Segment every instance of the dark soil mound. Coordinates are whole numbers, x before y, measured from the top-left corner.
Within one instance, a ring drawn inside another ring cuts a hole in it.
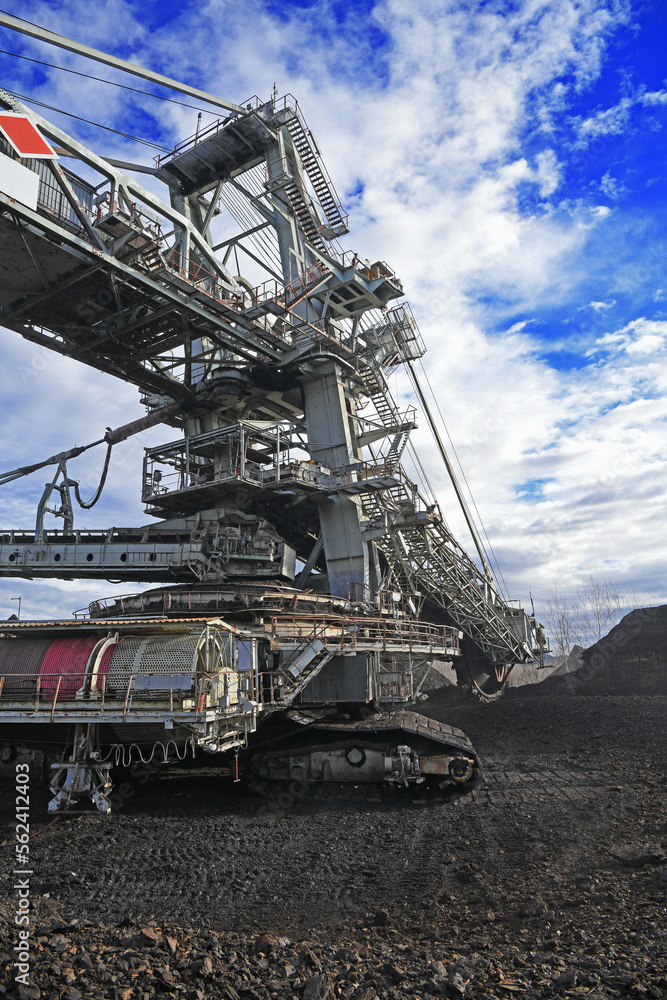
[[[582,668],[576,672],[576,683],[581,693],[641,694],[655,695],[667,693],[667,605],[636,610],[628,614],[607,635],[584,652]]]
[[[543,692],[595,695],[667,695],[667,605],[657,607],[638,609],[629,613],[603,638],[583,652],[583,664],[580,668],[562,676],[552,675],[537,687]]]
[[[584,663],[590,662],[593,657],[600,654],[607,658],[613,658],[629,653],[647,655],[653,653],[660,653],[664,655],[667,650],[667,605],[638,609],[629,613],[610,631],[608,635],[583,652]]]
[[[667,882],[661,874],[667,849],[667,743],[664,738],[667,697],[556,697],[531,684],[487,705],[445,687],[424,705],[424,712],[467,730],[483,760],[484,778],[472,795],[448,802],[400,796],[393,802],[371,802],[361,789],[336,790],[317,800],[299,797],[290,785],[264,797],[205,770],[175,769],[158,773],[126,799],[125,809],[109,816],[69,814],[30,840],[30,950],[32,987],[15,984],[17,889],[15,781],[0,780],[0,862],[0,996],[13,1000],[283,1000],[509,1000],[513,995],[528,1000],[667,1000]],[[48,790],[33,776],[30,790],[31,834],[46,826]]]

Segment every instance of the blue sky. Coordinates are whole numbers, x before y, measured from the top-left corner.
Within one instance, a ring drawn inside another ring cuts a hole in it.
[[[665,601],[667,317],[667,78],[667,12],[659,2],[581,0],[493,2],[272,2],[229,0],[189,3],[72,0],[13,3],[10,12],[235,101],[277,89],[297,96],[351,217],[346,247],[389,262],[402,278],[429,349],[424,363],[512,595],[540,599],[554,582],[570,594],[591,578],[611,580],[646,604]],[[45,358],[14,335],[0,331],[4,469],[83,441],[91,424],[102,429],[140,412],[135,390],[59,359]],[[147,98],[0,54],[1,86],[112,127],[168,146],[194,132],[197,111]],[[118,450],[105,499],[82,521],[89,527],[146,521],[137,497],[141,448],[162,438],[157,431]],[[110,586],[0,582],[0,618],[14,593],[22,593],[32,614],[71,610]],[[0,30],[0,48],[147,89],[148,85],[6,30]],[[146,163],[157,151],[46,110],[42,112],[100,153]],[[43,483],[40,475],[3,489],[1,527],[29,524]],[[435,474],[446,515],[463,540],[465,533],[443,475]],[[437,464],[427,432],[416,433],[430,468]],[[94,482],[97,459],[82,460],[77,474]],[[407,400],[409,386],[399,372],[393,386]]]

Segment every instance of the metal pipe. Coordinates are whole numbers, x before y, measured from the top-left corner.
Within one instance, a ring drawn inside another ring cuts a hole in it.
[[[68,459],[77,457],[84,452],[105,442],[113,445],[125,440],[131,436],[166,420],[182,411],[186,405],[184,401],[179,401],[155,410],[143,417],[115,429],[108,428],[105,437],[84,446],[78,446],[28,466],[18,468],[9,472],[0,474],[0,485],[10,482],[52,464],[58,464],[61,468]]]
[[[91,651],[86,664],[82,685],[76,693],[78,695],[86,695],[90,690],[92,666],[99,650],[106,642],[109,637],[103,637],[94,645]]]
[[[114,445],[123,441],[131,436],[160,423],[180,413],[184,409],[185,401],[178,401],[156,409],[144,416],[119,427],[115,429],[107,429],[104,440],[109,444]]]
[[[53,700],[51,712],[51,718],[53,720],[57,701],[62,679],[62,674],[58,677],[58,681],[56,689]]]
[[[55,464],[59,465],[71,458],[77,457],[84,452],[89,449],[103,443],[104,438],[85,446],[79,446],[57,454],[45,460],[32,465],[18,468],[9,472],[0,474],[0,485],[7,483],[23,476],[26,476],[48,465]]]
[[[224,180],[219,180],[207,210],[202,226],[202,233],[206,233],[215,210],[224,184]]]

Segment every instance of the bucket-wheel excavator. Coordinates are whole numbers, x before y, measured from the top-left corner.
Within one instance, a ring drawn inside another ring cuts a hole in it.
[[[96,579],[153,585],[129,596],[97,600],[67,620],[3,622],[0,643],[0,740],[6,756],[34,742],[56,748],[61,756],[52,766],[53,812],[90,798],[102,812],[109,812],[113,762],[182,756],[189,748],[230,755],[257,776],[280,781],[421,784],[464,790],[474,782],[479,762],[465,734],[409,710],[433,661],[452,662],[459,680],[487,698],[500,693],[514,664],[541,657],[545,635],[533,616],[501,597],[465,503],[477,557],[473,560],[451,534],[435,496],[415,481],[418,459],[409,457],[416,409],[401,407],[390,391],[386,373],[404,365],[458,496],[464,501],[416,368],[425,347],[399,278],[388,265],[342,249],[348,221],[300,108],[290,95],[233,104],[2,14],[1,23],[207,102],[220,114],[149,167],[103,158],[4,90],[0,90],[0,323],[30,341],[137,386],[147,414],[86,444],[0,475],[2,485],[49,467],[51,478],[39,500],[34,531],[0,530],[0,575],[24,579]],[[164,444],[145,449],[140,490],[148,519],[144,525],[83,530],[75,526],[74,507],[91,508],[103,488],[112,448],[130,436],[159,423],[170,429]],[[77,456],[91,447],[107,448],[102,480],[93,500],[83,501],[72,468]],[[164,199],[153,194],[156,179],[166,185]],[[230,236],[215,242],[223,221]]]

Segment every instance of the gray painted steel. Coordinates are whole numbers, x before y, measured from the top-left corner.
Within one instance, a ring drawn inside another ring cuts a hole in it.
[[[330,704],[352,702],[363,703],[369,700],[369,683],[368,654],[361,654],[354,656],[334,656],[322,669],[300,696],[301,704],[318,703]]]

